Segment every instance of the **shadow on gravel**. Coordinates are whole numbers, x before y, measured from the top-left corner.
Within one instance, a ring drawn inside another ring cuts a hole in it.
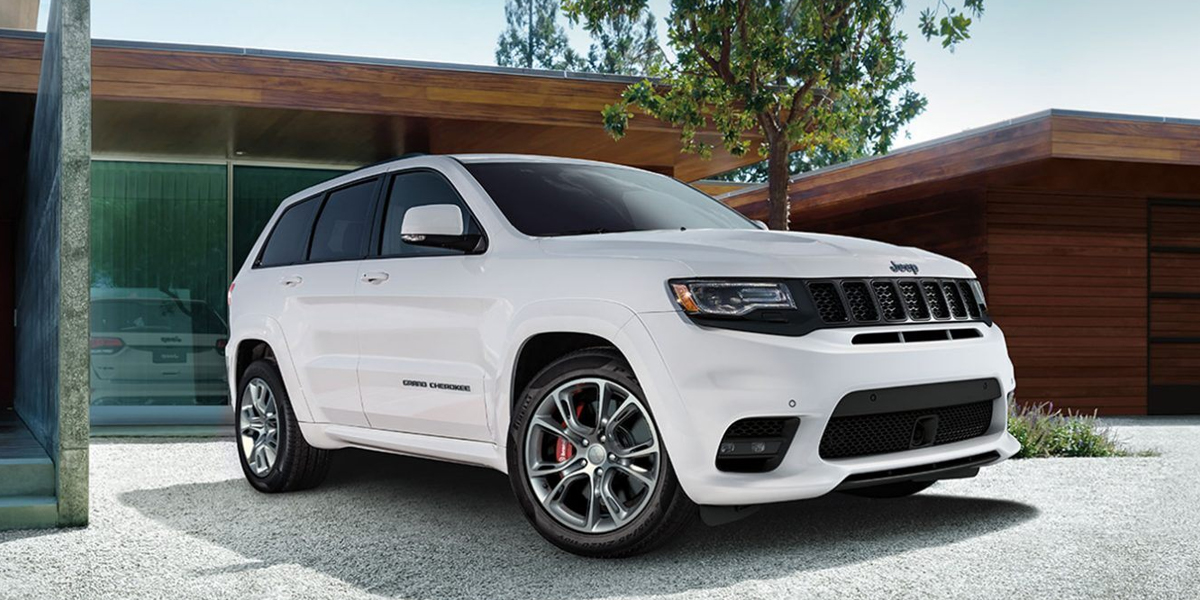
[[[798,571],[822,569],[871,560],[924,547],[944,545],[1005,529],[1035,517],[1038,511],[1031,506],[1006,501],[940,496],[932,492],[901,500],[869,500],[841,495],[765,507],[745,520],[713,529],[698,522],[675,542],[649,555],[614,561],[583,559],[563,552],[542,540],[524,519],[503,475],[484,469],[351,450],[338,452],[330,478],[318,490],[274,496],[257,493],[240,479],[123,493],[121,500],[167,526],[244,555],[248,562],[232,567],[191,573],[195,578],[244,573],[278,564],[294,564],[321,572],[375,594],[433,600],[456,597],[519,598],[585,598],[672,593],[722,587],[748,580],[774,579]]]

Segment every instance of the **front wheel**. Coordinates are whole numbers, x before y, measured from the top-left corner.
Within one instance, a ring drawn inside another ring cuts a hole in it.
[[[524,513],[540,534],[554,545],[576,554],[597,557],[624,557],[649,551],[668,540],[694,517],[697,511],[679,485],[643,393],[627,362],[614,349],[592,348],[569,354],[551,364],[535,377],[517,401],[508,440],[508,462],[511,484]]]
[[[329,451],[312,447],[304,440],[281,377],[275,365],[264,359],[251,364],[243,375],[237,399],[235,425],[241,466],[248,481],[255,489],[267,493],[294,491],[315,487],[323,480],[329,469]]]

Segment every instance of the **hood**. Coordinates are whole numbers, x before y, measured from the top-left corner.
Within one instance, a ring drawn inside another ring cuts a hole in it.
[[[662,230],[545,238],[541,240],[542,249],[551,255],[639,260],[670,260],[685,264],[697,277],[789,277],[812,278],[837,277],[910,277],[914,275],[936,277],[973,277],[971,270],[962,263],[919,249],[836,235],[756,230],[712,230]]]

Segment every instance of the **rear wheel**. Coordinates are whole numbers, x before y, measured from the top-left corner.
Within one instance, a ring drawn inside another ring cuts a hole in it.
[[[290,399],[275,365],[267,360],[259,360],[250,365],[243,376],[237,401],[235,424],[240,462],[247,480],[257,490],[268,493],[294,491],[315,487],[323,480],[329,470],[329,451],[312,447],[304,440],[290,403]]]
[[[620,557],[646,552],[666,541],[693,518],[697,510],[680,487],[642,391],[626,361],[614,349],[596,348],[571,353],[557,360],[535,377],[518,401],[509,434],[508,459],[511,484],[526,516],[542,536],[562,549],[585,556]]]
[[[913,495],[922,491],[933,485],[936,481],[906,481],[870,487],[847,490],[843,493],[863,497],[884,499],[887,498],[898,498]]]

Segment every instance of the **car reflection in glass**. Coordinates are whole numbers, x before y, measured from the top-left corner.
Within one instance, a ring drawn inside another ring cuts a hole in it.
[[[228,403],[224,360],[228,326],[206,301],[189,298],[189,291],[130,288],[92,289],[91,310],[91,402],[95,405],[222,405]]]

